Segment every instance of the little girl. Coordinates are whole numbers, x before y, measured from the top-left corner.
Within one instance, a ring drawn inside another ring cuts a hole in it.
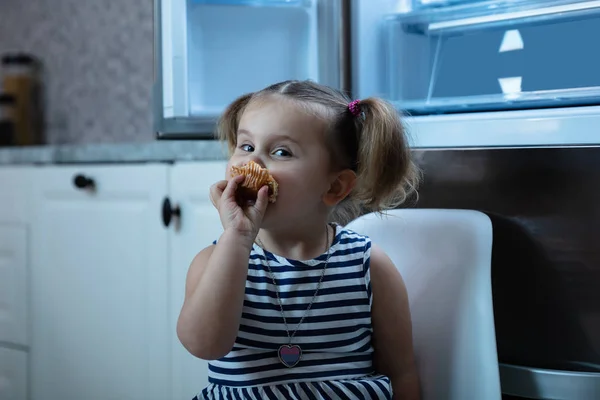
[[[187,277],[185,299],[177,324],[178,338],[190,353],[209,362],[209,384],[194,399],[418,399],[420,395],[412,344],[410,315],[405,287],[401,276],[387,255],[366,237],[342,227],[360,213],[384,210],[398,206],[417,185],[419,172],[413,163],[399,116],[392,106],[377,98],[352,101],[340,91],[308,81],[285,81],[238,98],[225,111],[218,125],[219,138],[228,144],[230,155],[226,173],[228,178],[211,186],[211,198],[219,213],[224,230],[218,241],[202,250],[192,261]],[[255,200],[240,206],[235,194],[244,177],[230,178],[231,165],[242,166],[251,160],[268,169],[278,184],[276,202],[269,203],[267,186],[261,187]]]

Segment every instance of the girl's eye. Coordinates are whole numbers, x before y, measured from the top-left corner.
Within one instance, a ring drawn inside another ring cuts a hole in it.
[[[277,149],[273,154],[280,157],[290,157],[291,155],[292,154],[288,151],[284,149]]]
[[[255,151],[254,150],[254,149],[251,145],[247,144],[244,144],[239,147],[244,151],[249,152]]]

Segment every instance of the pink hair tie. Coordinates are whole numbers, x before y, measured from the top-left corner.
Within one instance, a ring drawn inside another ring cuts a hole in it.
[[[359,107],[360,100],[354,100],[348,104],[348,107],[350,111],[354,116],[358,116],[361,115],[361,111]]]

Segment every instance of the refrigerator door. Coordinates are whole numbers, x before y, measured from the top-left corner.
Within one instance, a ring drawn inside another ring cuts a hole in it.
[[[279,81],[290,79],[310,79],[343,89],[347,78],[345,56],[344,9],[342,0],[155,0],[155,121],[155,128],[160,138],[211,138],[216,120],[228,103],[243,94],[257,90]]]

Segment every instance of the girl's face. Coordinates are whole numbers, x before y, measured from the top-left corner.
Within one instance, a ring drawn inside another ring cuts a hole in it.
[[[237,132],[237,146],[227,165],[227,179],[229,179],[231,165],[243,165],[251,160],[268,169],[279,185],[277,201],[269,205],[262,226],[266,228],[297,222],[307,222],[326,210],[322,197],[328,192],[331,182],[330,156],[325,141],[326,122],[308,113],[301,107],[287,99],[275,96],[249,104],[242,115]]]

